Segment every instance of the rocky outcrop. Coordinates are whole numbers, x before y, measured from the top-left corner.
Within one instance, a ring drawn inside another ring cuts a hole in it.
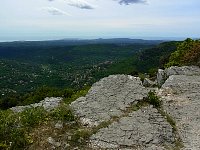
[[[113,75],[108,77],[101,80],[93,85],[89,92],[85,97],[81,97],[71,104],[72,110],[73,108],[75,114],[79,117],[82,123],[90,127],[97,126],[102,123],[110,123],[107,127],[103,126],[99,131],[90,137],[89,144],[90,149],[115,149],[113,150],[122,149],[126,150],[131,149],[160,150],[173,147],[176,140],[176,136],[173,130],[173,128],[167,120],[165,116],[161,115],[159,111],[152,106],[148,104],[142,107],[138,111],[128,110],[133,107],[138,103],[145,103],[146,97],[147,99],[149,88],[144,88],[139,78],[136,78],[132,76],[124,75]],[[112,118],[118,118],[117,120]]]
[[[96,126],[100,124],[101,122],[108,121],[113,117],[119,116],[123,115],[123,111],[133,103],[137,103],[138,101],[143,100],[144,97],[147,97],[148,91],[148,90],[143,87],[141,82],[140,79],[132,76],[126,75],[111,75],[110,77],[104,78],[98,82],[94,84],[85,97],[82,97],[78,99],[71,104],[72,109],[73,109],[75,114],[80,117],[80,119],[84,125],[91,126]]]
[[[18,113],[23,111],[27,109],[39,107],[43,107],[46,111],[50,111],[58,107],[62,101],[62,98],[56,97],[58,98],[53,97],[49,98],[48,97],[38,103],[28,105],[24,106],[18,106],[10,108],[12,111]]]
[[[103,122],[108,123],[92,135],[89,139],[89,148],[94,149],[133,150],[165,150],[169,149],[194,150],[199,150],[200,148],[200,102],[200,68],[195,66],[186,66],[182,67],[171,67],[167,69],[158,71],[158,83],[160,84],[161,88],[157,90],[157,94],[162,102],[161,108],[155,108],[149,104],[143,105],[137,109],[128,110],[138,104],[145,103],[150,88],[144,88],[139,78],[125,75],[113,75],[103,79],[93,85],[89,92],[85,97],[81,97],[71,104],[71,106],[75,114],[79,117],[84,125],[91,127],[97,126]]]
[[[166,146],[170,147],[172,142],[173,144],[175,140],[173,133],[173,130],[169,123],[166,120],[156,109],[151,106],[149,106],[136,111],[131,113],[126,117],[121,118],[118,122],[115,122],[106,128],[101,129],[98,133],[94,135],[90,138],[91,142],[93,148],[116,149],[149,149],[153,150],[157,149],[160,150],[165,149]]]
[[[162,86],[167,78],[172,75],[188,75],[186,76],[193,75],[200,75],[200,68],[197,66],[183,66],[181,67],[173,66],[164,70],[160,69],[159,68],[157,75],[157,81],[159,86]]]
[[[163,107],[170,116],[176,121],[177,131],[182,141],[184,146],[183,150],[199,150],[200,148],[200,94],[200,76],[197,76],[198,72],[197,73],[195,69],[194,75],[190,72],[185,73],[188,75],[186,75],[173,75],[168,78],[159,91],[158,94],[161,98],[163,102]],[[183,72],[179,73],[183,74]]]

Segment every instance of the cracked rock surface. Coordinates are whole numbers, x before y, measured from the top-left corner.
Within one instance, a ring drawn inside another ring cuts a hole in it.
[[[18,106],[10,108],[13,112],[17,113],[22,112],[27,109],[39,107],[43,107],[46,111],[50,111],[58,107],[58,105],[59,107],[62,101],[63,101],[62,98],[58,97],[48,97],[38,103],[36,103],[24,106]]]
[[[167,112],[176,122],[176,127],[177,125],[179,135],[182,140],[184,146],[183,150],[200,150],[200,76],[194,75],[192,77],[191,73],[190,75],[173,75],[169,77],[163,85],[158,94],[161,96],[163,103],[163,107]]]
[[[132,104],[130,103],[136,103],[140,100],[143,100],[144,97],[147,97],[148,91],[145,87],[143,87],[141,82],[140,79],[132,76],[126,75],[112,75],[110,76],[102,79],[98,82],[94,84],[85,97],[81,97],[79,98],[71,104],[71,106],[77,116],[79,116],[83,124],[89,126],[96,126],[100,124],[101,122],[108,121],[114,116],[121,116],[126,108]]]
[[[176,75],[185,75],[189,76],[194,75],[198,75],[199,77],[200,73],[200,68],[197,66],[184,66],[180,67],[176,66],[172,66],[169,68],[164,69],[166,70],[159,69],[157,75],[157,81],[159,86],[161,86],[169,76]]]
[[[149,106],[141,109],[137,111],[131,113],[126,117],[121,118],[118,122],[114,122],[106,128],[102,128],[99,132],[90,137],[91,146],[95,149],[101,148],[106,149],[137,149],[154,150],[158,149],[159,150],[165,149],[164,145],[165,146],[171,146],[171,144],[175,141],[172,128],[170,125],[157,110],[151,106]]]
[[[200,81],[200,68],[194,66],[190,67],[184,66],[186,67],[172,67],[165,72],[165,77],[168,78],[159,90],[157,90],[157,94],[161,99],[163,103],[162,106],[162,110],[166,113],[168,117],[163,117],[157,109],[150,105],[141,107],[139,110],[131,112],[126,112],[127,107],[142,101],[147,97],[149,89],[143,87],[140,79],[126,75],[113,75],[103,79],[93,85],[89,92],[85,97],[81,97],[71,104],[71,106],[77,116],[79,116],[83,124],[90,126],[96,126],[105,121],[111,121],[108,126],[100,129],[89,138],[89,147],[96,150],[102,149],[125,150],[163,150],[180,148],[182,144],[184,146],[180,150],[200,150]],[[112,118],[118,116],[117,120]]]

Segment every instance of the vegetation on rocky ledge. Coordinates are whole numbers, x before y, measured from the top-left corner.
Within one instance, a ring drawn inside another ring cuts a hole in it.
[[[200,66],[200,40],[193,40],[189,38],[179,44],[175,52],[172,53],[169,59],[169,62],[164,66],[166,67],[175,66],[192,65],[196,65]]]
[[[0,110],[0,142],[0,149],[23,149],[25,148],[34,142],[34,136],[30,134],[32,133],[33,135],[34,130],[40,127],[45,125],[49,127],[51,126],[50,124],[54,123],[57,121],[67,122],[71,122],[75,121],[75,118],[68,105],[70,103],[76,99],[81,96],[84,96],[87,92],[89,88],[85,88],[85,89],[77,91],[74,91],[64,98],[64,103],[59,107],[49,112],[40,107],[29,109],[26,110],[20,113],[15,113],[10,110]],[[36,95],[39,96],[41,95]]]

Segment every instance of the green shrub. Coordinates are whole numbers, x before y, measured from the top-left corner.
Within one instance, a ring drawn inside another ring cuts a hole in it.
[[[76,144],[80,144],[83,145],[87,143],[84,143],[88,140],[92,133],[90,130],[84,129],[79,129],[72,135],[71,144],[72,144],[76,146],[78,145]]]
[[[145,74],[141,73],[139,73],[139,77],[142,82],[143,82],[146,77]]]
[[[64,105],[61,106],[51,112],[51,114],[50,114],[52,118],[56,120],[67,121],[74,121],[75,119],[75,118],[70,108],[68,107],[70,106]]]
[[[198,40],[194,40],[187,38],[189,39],[187,39],[179,44],[175,52],[171,53],[171,55],[169,59],[169,62],[165,64],[166,69],[167,68],[171,66],[175,66],[192,65],[199,65],[200,55],[200,41]]]
[[[46,119],[47,121],[48,115],[46,111],[45,111],[43,107],[36,107],[38,108],[34,108],[28,109],[24,111],[19,114],[20,118],[20,123],[25,127],[29,127],[27,128],[33,127],[44,122]]]
[[[158,98],[154,92],[150,91],[148,94],[148,96],[147,101],[152,105],[157,108],[161,107],[161,102],[159,98]]]

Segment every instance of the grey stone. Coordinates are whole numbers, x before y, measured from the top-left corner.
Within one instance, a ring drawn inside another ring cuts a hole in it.
[[[67,139],[70,140],[72,139],[72,136],[68,136]]]
[[[18,106],[10,108],[13,112],[17,113],[25,111],[27,109],[33,108],[29,105],[25,106]]]
[[[81,118],[80,119],[83,124],[89,126],[96,126],[100,124],[101,122],[110,120],[113,116],[120,116],[122,115],[124,110],[133,103],[138,101],[143,100],[144,97],[147,97],[148,91],[145,87],[143,87],[141,82],[140,79],[132,76],[126,75],[112,75],[110,76],[102,79],[98,82],[93,85],[86,96],[78,98],[77,100],[71,103],[71,107],[74,111],[75,115],[76,115]]]
[[[145,78],[143,82],[143,86],[148,87],[152,87],[156,85],[156,83],[155,82],[150,80],[151,79]]]
[[[50,137],[47,139],[48,143],[49,143],[56,147],[60,147],[61,145],[61,143],[57,142],[51,137]]]
[[[200,68],[197,66],[184,66],[180,67],[176,66],[172,66],[169,68],[165,69],[165,72],[167,76],[168,77],[172,75],[185,75],[189,76],[194,75],[200,75]]]
[[[196,75],[200,75],[200,68],[197,66],[184,66],[180,67],[176,66],[171,66],[171,67],[164,70],[160,69],[158,70],[157,77],[157,81],[159,86],[162,86],[167,78],[172,75],[185,75],[189,76]]]
[[[182,140],[184,147],[182,150],[192,149],[193,150],[199,150],[200,148],[200,108],[200,78],[199,73],[196,68],[193,72],[187,71],[183,71],[182,68],[189,68],[187,67],[178,68],[176,67],[177,72],[175,73],[179,74],[187,74],[185,75],[171,75],[162,86],[162,87],[158,92],[158,94],[161,98],[163,102],[163,106],[166,112],[175,120],[179,135]],[[175,74],[173,73],[170,70],[170,74],[171,74]]]
[[[23,111],[27,109],[39,107],[43,107],[46,111],[50,111],[58,107],[58,105],[59,107],[62,101],[62,98],[58,97],[54,97],[48,98],[48,97],[38,103],[28,105],[24,106],[18,106],[10,108],[13,112],[18,113]]]
[[[63,122],[62,121],[58,121],[55,125],[55,128],[58,129],[62,129],[63,127]]]
[[[160,87],[165,81],[166,79],[166,74],[164,70],[160,69],[158,69],[157,78],[157,82]]]
[[[63,149],[64,150],[70,150],[70,144],[66,143],[65,144],[65,145]]]
[[[137,149],[138,147],[142,149],[151,149],[151,147],[160,147],[170,145],[175,141],[175,139],[172,128],[168,122],[158,113],[157,109],[150,107],[146,107],[134,112],[130,113],[128,117],[124,117],[122,118],[117,122],[115,122],[110,125],[106,128],[103,128],[99,130],[99,132],[91,136],[90,139],[91,147],[94,149],[118,149],[122,146],[127,147],[132,147],[132,149]]]

